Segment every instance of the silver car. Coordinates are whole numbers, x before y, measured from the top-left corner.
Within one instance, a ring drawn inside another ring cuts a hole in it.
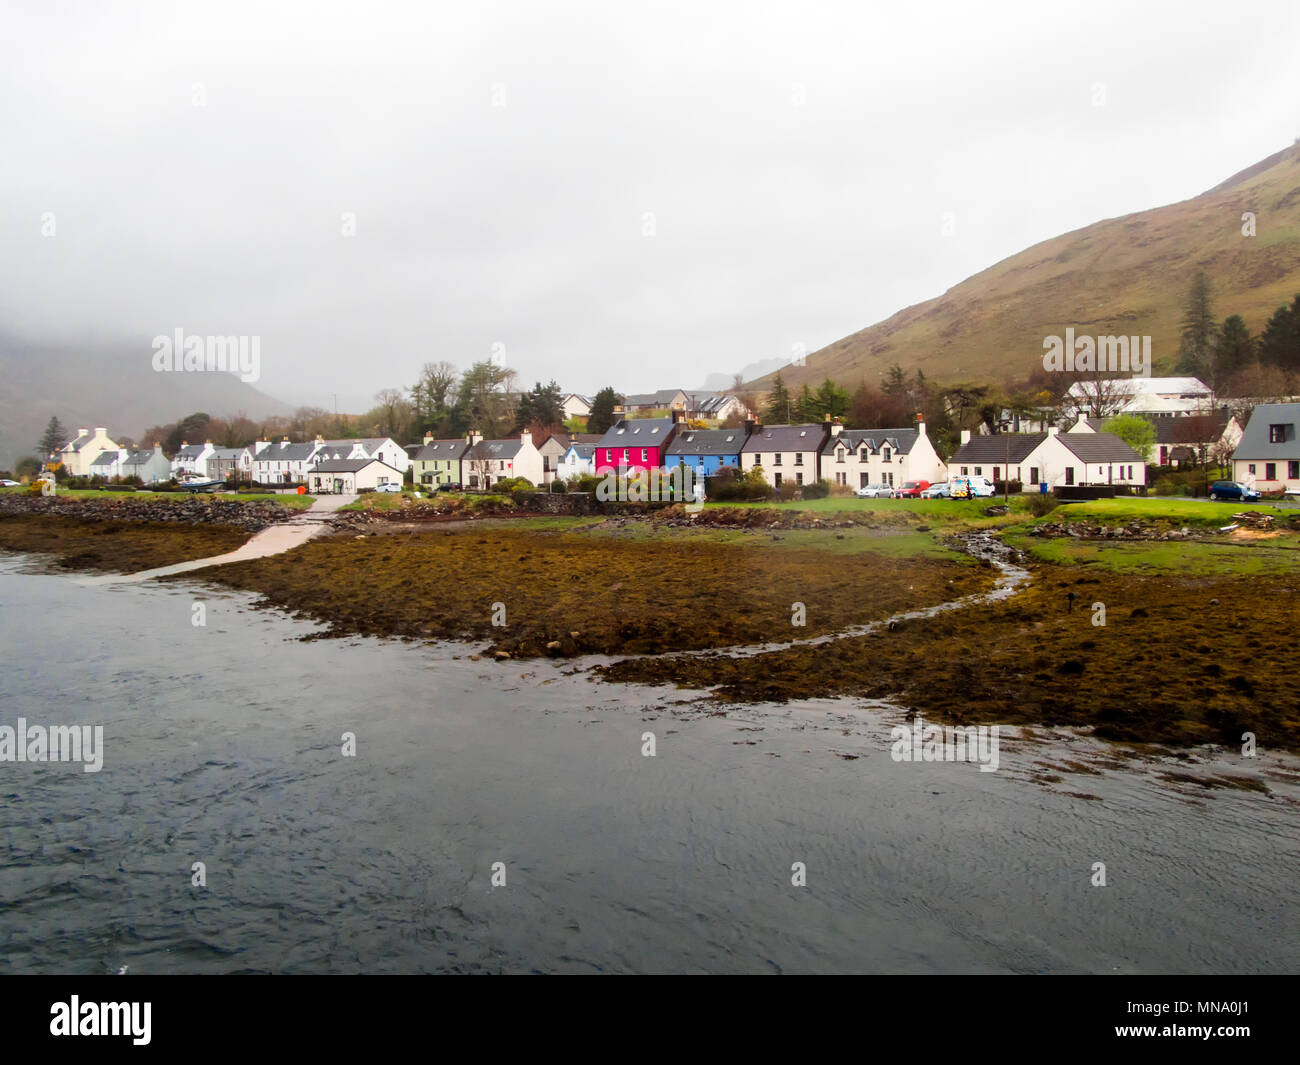
[[[855,490],[855,496],[859,498],[889,498],[892,494],[893,490],[890,485],[882,484],[869,484]]]
[[[947,482],[932,483],[929,487],[921,492],[921,498],[933,499],[940,498],[951,498],[951,488]]]

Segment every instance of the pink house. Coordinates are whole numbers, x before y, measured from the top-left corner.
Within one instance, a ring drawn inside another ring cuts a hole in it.
[[[684,411],[674,410],[671,417],[643,419],[625,419],[620,409],[615,408],[616,419],[613,425],[599,440],[595,449],[595,470],[597,477],[610,473],[626,473],[663,467],[666,463],[666,451],[680,425],[684,422]]]

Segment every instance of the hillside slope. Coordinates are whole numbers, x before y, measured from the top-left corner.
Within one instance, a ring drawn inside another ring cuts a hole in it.
[[[1241,314],[1252,332],[1259,333],[1269,315],[1300,292],[1300,145],[1294,145],[1242,171],[1202,195],[1183,202],[1101,222],[1037,244],[964,281],[937,298],[915,305],[809,355],[803,367],[790,366],[780,371],[787,384],[817,383],[828,376],[849,388],[863,380],[874,382],[894,362],[935,379],[1021,380],[1042,359],[1044,338],[1073,326],[1077,334],[1151,335],[1156,372],[1171,369],[1178,349],[1180,306],[1194,274],[1203,269],[1212,280],[1217,315]],[[1255,213],[1257,235],[1242,236],[1242,214]],[[771,385],[770,374],[754,383],[760,388]]]
[[[55,414],[72,434],[79,427],[107,426],[111,434],[136,435],[150,425],[169,422],[199,410],[217,417],[242,412],[254,419],[293,412],[291,407],[231,375],[215,373],[154,373],[148,354],[97,349],[39,347],[0,335],[0,468],[8,468],[19,458],[31,454],[50,417]]]

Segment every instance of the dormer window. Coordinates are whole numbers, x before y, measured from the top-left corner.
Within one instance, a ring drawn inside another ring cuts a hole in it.
[[[1269,442],[1274,444],[1286,442],[1287,436],[1286,430],[1288,426],[1285,424],[1270,424],[1269,429]]]
[[[864,446],[860,452],[859,458],[861,462],[867,462],[869,458],[869,449]]]
[[[883,450],[883,462],[891,462],[891,451],[889,447],[885,447]]]

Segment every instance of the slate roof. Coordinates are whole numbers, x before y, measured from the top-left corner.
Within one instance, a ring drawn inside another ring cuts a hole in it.
[[[1005,462],[1018,463],[1023,461],[1049,437],[1047,433],[1029,434],[994,434],[973,436],[969,442],[961,446],[949,459],[948,463],[978,463],[1001,464]],[[1076,438],[1091,439],[1095,434],[1078,433],[1068,434],[1059,434],[1062,440],[1071,435]]]
[[[255,460],[262,462],[288,462],[305,461],[312,457],[318,446],[314,443],[291,443],[282,445],[273,444],[258,454]]]
[[[825,423],[783,426],[763,426],[752,431],[742,450],[745,453],[821,451],[826,430]]]
[[[189,458],[198,458],[205,448],[207,444],[196,444],[194,445],[185,445],[178,450],[175,457],[176,459]]]
[[[446,460],[454,461],[461,459],[470,446],[466,439],[435,439],[424,445],[412,456],[416,460],[423,461]]]
[[[1085,463],[1091,464],[1112,463],[1143,463],[1144,459],[1138,452],[1116,435],[1109,433],[1081,433],[1071,434],[1061,433],[1057,438],[1078,458]]]
[[[114,450],[108,450],[101,453],[92,461],[91,466],[110,466],[118,460],[118,451]]]
[[[597,442],[598,447],[646,447],[662,445],[675,425],[671,417],[645,419],[624,419],[615,423]]]
[[[484,440],[471,447],[464,455],[465,461],[498,460],[510,459],[516,456],[522,447],[522,442],[517,438],[512,439]]]
[[[913,428],[881,428],[877,429],[845,430],[836,436],[830,437],[822,450],[822,455],[833,455],[841,440],[849,450],[860,451],[864,443],[873,452],[879,452],[886,443],[897,454],[909,454],[919,437],[919,432]]]
[[[123,463],[124,466],[143,465],[149,463],[155,453],[153,448],[147,449],[134,449],[130,451]]]
[[[596,443],[575,443],[570,444],[565,453],[566,457],[570,451],[576,452],[578,457],[582,459],[590,459],[594,457],[596,447]]]
[[[1297,435],[1300,428],[1300,403],[1284,403],[1280,404],[1262,404],[1255,407],[1233,456],[1245,460],[1275,459],[1300,460],[1300,440]],[[1276,424],[1284,425],[1284,439],[1278,443],[1269,442],[1269,427]]]
[[[321,462],[314,466],[311,472],[316,473],[351,472],[355,473],[372,464],[382,465],[397,472],[395,468],[377,459],[367,458],[365,459],[332,459]]]
[[[646,407],[667,407],[677,400],[679,394],[689,396],[689,393],[682,389],[663,389],[650,393],[627,395],[623,406]]]
[[[1203,422],[1202,417],[1154,417],[1146,419],[1156,428],[1156,443],[1166,445],[1185,445],[1197,443],[1207,443],[1221,438],[1227,426],[1227,418],[1216,414],[1213,423]],[[1193,440],[1189,433],[1190,427],[1202,425],[1210,426],[1210,431],[1204,440]]]
[[[744,429],[721,430],[704,430],[682,429],[668,446],[666,455],[683,455],[714,456],[739,455],[743,448],[747,437]]]

